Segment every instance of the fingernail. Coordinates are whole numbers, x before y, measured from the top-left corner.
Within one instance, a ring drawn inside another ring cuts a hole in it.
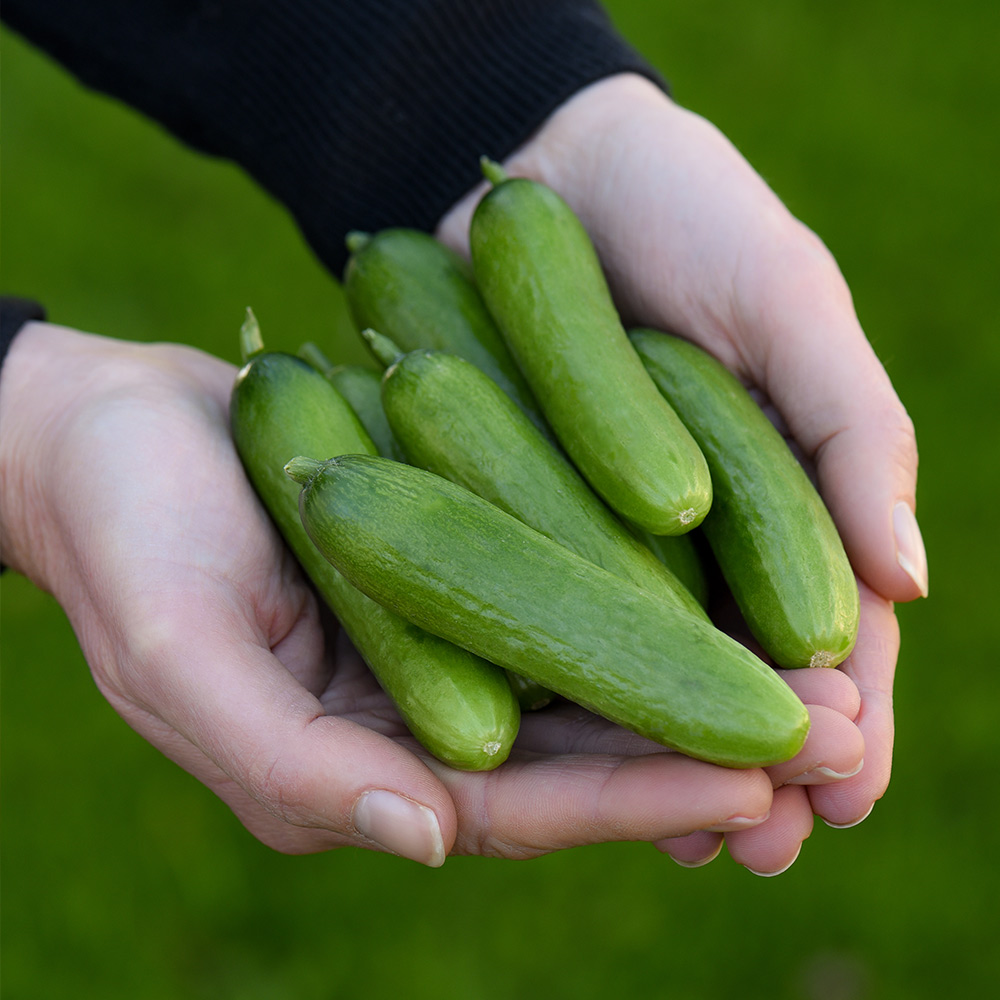
[[[760,871],[747,867],[748,871],[757,876],[767,878],[779,875],[788,870],[796,861],[801,851],[801,844],[794,856],[788,864],[778,870],[772,871]]]
[[[699,868],[708,864],[717,858],[721,852],[723,844],[721,841],[716,849],[708,856],[699,860],[691,861],[681,860],[671,855],[669,855],[676,864],[684,868],[691,869]]]
[[[390,852],[432,867],[440,867],[445,861],[443,839],[435,813],[426,806],[387,790],[373,790],[362,795],[356,803],[353,813],[353,825],[362,836]]]
[[[733,816],[715,825],[702,828],[708,832],[717,832],[722,833],[733,832],[754,827],[759,825],[769,818],[769,813],[758,817]]]
[[[874,802],[861,817],[853,821],[842,824],[836,824],[824,819],[823,822],[828,826],[834,829],[848,829],[856,826],[863,822],[871,813],[874,807]]]
[[[925,548],[915,515],[908,504],[901,501],[893,509],[893,524],[896,544],[897,562],[915,583],[923,597],[928,596],[928,568]]]
[[[787,780],[784,784],[791,784],[804,785],[818,783],[813,779],[817,776],[822,776],[832,781],[838,781],[855,776],[863,769],[863,760],[856,768],[848,772],[839,772],[827,767],[819,766]]]

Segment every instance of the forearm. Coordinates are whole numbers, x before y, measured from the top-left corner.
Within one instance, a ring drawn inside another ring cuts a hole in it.
[[[3,19],[68,67],[87,85],[111,94],[165,125],[186,144],[237,162],[287,207],[321,260],[337,274],[346,259],[342,241],[347,230],[403,225],[432,230],[444,212],[477,182],[480,154],[502,158],[516,148],[569,96],[596,79],[631,69],[655,79],[657,74],[618,35],[595,0],[384,0],[363,4],[331,0],[193,3],[185,13],[163,0],[140,4],[106,0],[81,5],[64,0],[7,0]]]

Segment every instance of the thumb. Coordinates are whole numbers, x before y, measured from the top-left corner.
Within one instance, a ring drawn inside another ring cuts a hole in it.
[[[347,718],[327,715],[319,700],[302,687],[271,650],[239,635],[238,628],[189,628],[198,641],[184,638],[175,628],[148,628],[133,634],[127,665],[101,683],[109,700],[138,732],[221,797],[253,835],[269,846],[286,853],[310,853],[348,845],[384,850],[433,867],[442,865],[456,835],[455,807],[443,784],[421,760],[400,743]]]

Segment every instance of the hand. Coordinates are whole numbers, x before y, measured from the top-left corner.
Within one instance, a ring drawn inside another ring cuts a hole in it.
[[[861,698],[857,721],[866,745],[863,770],[835,784],[781,792],[782,810],[807,836],[813,810],[832,826],[852,825],[865,817],[888,786],[893,728],[891,692],[899,639],[892,604],[927,594],[927,563],[914,514],[917,458],[913,426],[859,325],[846,284],[831,256],[814,235],[796,220],[727,140],[707,121],[677,106],[647,80],[627,74],[600,81],[570,98],[504,166],[510,175],[535,177],[565,196],[592,235],[626,324],[655,326],[685,336],[710,350],[759,394],[811,468],[840,531],[860,583],[862,618],[857,649],[839,670],[854,681]],[[469,219],[483,187],[463,198],[440,222],[438,237],[456,249],[466,249]],[[742,843],[759,846],[765,827],[727,837],[731,852],[740,853]],[[705,858],[708,839],[701,835],[690,842],[669,844],[670,851],[692,847]],[[769,861],[773,872],[778,854],[788,860],[787,842]]]
[[[580,844],[626,839],[658,843],[701,831],[702,837],[751,828],[765,820],[772,805],[772,778],[762,770],[730,771],[665,751],[571,706],[527,717],[515,753],[499,770],[485,774],[457,773],[419,749],[351,646],[322,609],[280,540],[243,474],[228,431],[228,404],[235,368],[188,347],[122,343],[38,322],[22,329],[7,357],[0,394],[0,485],[3,515],[0,534],[6,562],[55,596],[71,621],[99,689],[130,726],[214,791],[260,841],[288,853],[312,852],[350,845],[390,851],[437,866],[449,852],[527,857]],[[835,706],[814,710],[814,729],[799,761],[779,768],[784,780],[821,764],[832,770],[857,767],[862,747],[841,703],[851,691],[819,682],[809,700]],[[749,848],[746,863],[770,864]],[[810,781],[829,780],[814,770]]]

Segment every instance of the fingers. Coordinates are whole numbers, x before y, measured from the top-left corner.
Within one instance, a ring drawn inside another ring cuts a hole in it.
[[[745,366],[774,403],[796,441],[814,461],[819,488],[838,527],[855,570],[874,590],[895,601],[907,601],[928,593],[927,559],[915,517],[917,451],[913,426],[884,369],[858,323],[847,287],[834,261],[814,236],[790,217],[763,234],[754,249],[754,264],[744,268],[735,332]]]
[[[709,828],[714,831],[741,829],[760,822],[770,808],[772,789],[762,770],[724,770],[674,753],[660,752],[638,756],[596,755],[536,755],[518,751],[502,767],[486,775],[469,775],[433,766],[451,794],[457,810],[459,831],[454,852],[523,859],[574,846],[614,841],[657,841]]]
[[[708,864],[719,855],[724,843],[732,859],[757,875],[774,876],[786,871],[798,858],[802,844],[812,832],[813,817],[807,794],[803,788],[789,786],[775,790],[768,817],[760,824],[723,834],[702,831],[683,837],[661,841],[655,845],[683,867],[696,868]]]
[[[786,786],[775,791],[768,821],[758,826],[727,834],[726,843],[730,856],[755,874],[766,876],[778,875],[787,870],[797,859],[803,842],[810,836],[813,828],[813,815],[808,796],[802,787]]]
[[[840,783],[811,788],[809,794],[813,810],[829,825],[838,827],[855,825],[870,813],[876,801],[884,794],[890,780],[894,731],[892,690],[899,645],[899,630],[892,604],[862,584],[860,589],[861,603],[861,620],[858,640],[853,652],[841,669],[856,683],[862,699],[862,707],[855,721],[865,740],[865,765],[858,774]]]
[[[808,706],[811,723],[810,730],[802,750],[791,760],[766,768],[768,776],[775,787],[788,784],[807,785],[824,784],[841,781],[859,773],[864,763],[865,744],[863,735],[855,724],[839,712],[821,705]]]
[[[351,844],[392,852],[430,866],[441,865],[455,837],[456,817],[447,790],[419,758],[395,740],[344,718],[325,715],[319,701],[303,687],[269,649],[260,647],[235,615],[202,602],[200,613],[188,607],[186,638],[170,622],[131,630],[134,669],[120,672],[117,697],[145,707],[145,718],[137,718],[134,707],[122,712],[139,731],[223,798],[252,833],[270,846],[287,853],[305,853]]]

